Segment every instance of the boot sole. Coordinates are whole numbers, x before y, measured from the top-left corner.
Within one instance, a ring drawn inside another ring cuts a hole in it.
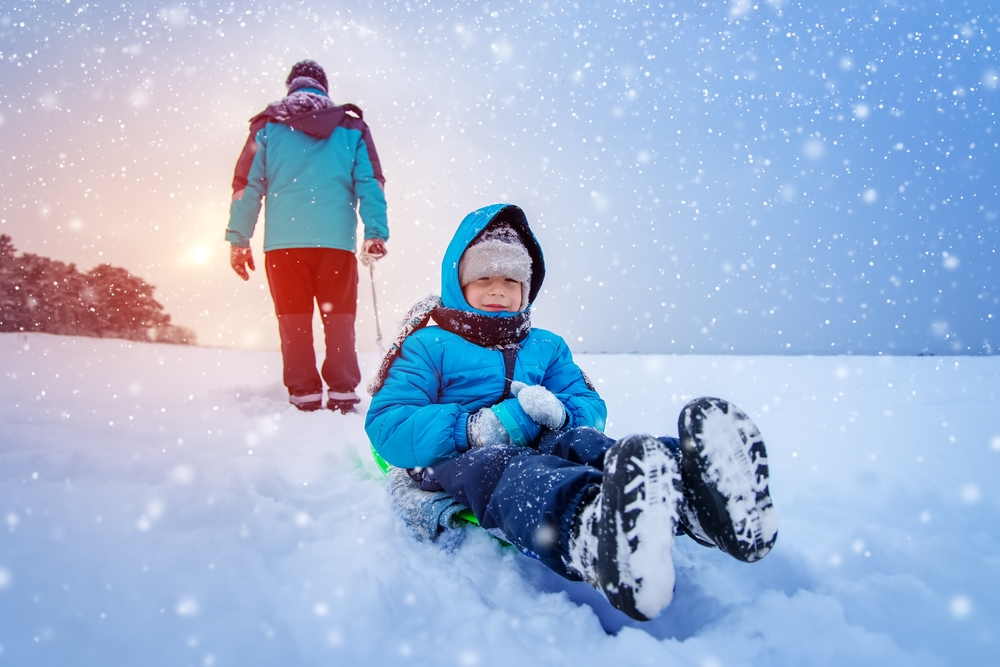
[[[687,404],[680,414],[678,426],[682,451],[682,471],[685,499],[696,515],[700,530],[725,552],[742,561],[753,562],[763,558],[773,546],[777,538],[778,520],[769,493],[769,472],[766,452],[760,432],[750,418],[734,405],[717,398],[699,398]]]
[[[671,602],[674,588],[674,571],[672,557],[673,538],[678,517],[678,506],[681,499],[679,470],[675,459],[660,441],[648,436],[632,436],[615,445],[606,456],[604,466],[605,481],[602,485],[601,535],[610,539],[600,539],[598,546],[597,575],[606,596],[613,605],[634,619],[645,621],[654,617]]]

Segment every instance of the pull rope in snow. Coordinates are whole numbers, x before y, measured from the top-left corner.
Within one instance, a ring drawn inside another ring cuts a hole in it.
[[[382,340],[382,334],[380,326],[377,303],[374,275],[374,263],[370,263],[369,265],[371,285],[373,304],[373,308],[375,317],[376,331],[377,336],[376,341],[378,347],[381,355],[384,357],[386,353]]]

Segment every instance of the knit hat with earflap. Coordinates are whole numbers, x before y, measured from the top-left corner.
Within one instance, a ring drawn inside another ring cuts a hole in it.
[[[522,303],[526,304],[529,298],[532,263],[532,259],[517,233],[505,222],[489,226],[474,239],[463,253],[458,268],[460,285],[464,287],[474,281],[484,277],[501,276],[518,281],[522,287]]]
[[[327,77],[324,70],[319,64],[312,60],[307,59],[297,62],[292,68],[286,80],[286,85],[290,94],[302,88],[312,87],[321,89],[325,93],[329,93]]]

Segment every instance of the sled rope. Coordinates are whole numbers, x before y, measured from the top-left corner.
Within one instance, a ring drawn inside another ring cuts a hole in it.
[[[381,355],[384,357],[386,353],[383,345],[378,310],[374,274],[374,263],[370,263],[369,265],[372,296],[376,328],[376,342]]]

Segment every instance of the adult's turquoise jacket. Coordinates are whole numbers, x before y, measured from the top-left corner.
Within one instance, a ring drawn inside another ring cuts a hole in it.
[[[479,346],[437,326],[426,326],[407,336],[381,387],[373,397],[366,419],[366,432],[379,455],[394,466],[404,468],[428,467],[468,450],[467,425],[470,414],[500,402],[505,390],[505,368],[502,351]],[[603,431],[607,414],[605,404],[577,366],[564,339],[549,331],[532,328],[521,344],[514,367],[513,379],[529,385],[543,385],[561,400],[569,416],[565,427],[591,426]],[[544,262],[541,249],[518,206],[497,204],[473,212],[463,219],[442,261],[442,302],[448,308],[507,318],[513,313],[489,313],[472,309],[463,296],[458,277],[458,263],[467,246],[494,218],[503,218],[513,226],[520,227],[533,262],[528,309],[539,292],[544,274]]]
[[[257,222],[262,202],[266,197],[264,250],[322,247],[356,252],[359,208],[364,227],[364,238],[388,239],[384,178],[372,138],[360,109],[353,105],[335,106],[322,91],[314,88],[303,88],[295,91],[251,120],[250,134],[236,167],[226,240],[238,246],[248,246]]]

